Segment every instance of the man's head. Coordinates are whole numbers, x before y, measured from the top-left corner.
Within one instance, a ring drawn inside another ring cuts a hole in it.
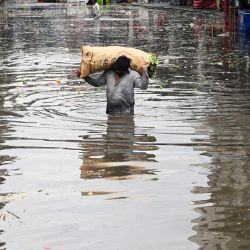
[[[114,71],[120,76],[121,76],[128,72],[129,66],[130,68],[131,59],[127,58],[129,57],[123,56],[121,56],[117,58],[114,65]]]

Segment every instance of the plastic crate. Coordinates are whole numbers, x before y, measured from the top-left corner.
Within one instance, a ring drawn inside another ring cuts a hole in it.
[[[238,13],[238,32],[249,34],[250,34],[250,10],[239,10]]]

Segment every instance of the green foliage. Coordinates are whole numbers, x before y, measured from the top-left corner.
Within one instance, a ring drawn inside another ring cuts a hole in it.
[[[148,70],[149,77],[151,78],[155,77],[156,73],[157,65],[159,64],[159,60],[157,56],[155,54],[151,53],[150,58],[150,64]]]

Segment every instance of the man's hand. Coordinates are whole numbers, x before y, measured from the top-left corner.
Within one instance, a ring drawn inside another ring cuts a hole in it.
[[[147,71],[150,64],[151,63],[146,63],[143,67],[143,71]]]

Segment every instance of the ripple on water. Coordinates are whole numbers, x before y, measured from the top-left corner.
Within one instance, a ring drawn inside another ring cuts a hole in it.
[[[249,201],[248,197],[249,183],[249,56],[243,48],[237,49],[237,43],[231,44],[227,36],[220,37],[206,28],[211,23],[207,14],[194,16],[190,13],[146,9],[130,5],[103,6],[104,16],[97,20],[90,17],[89,9],[61,4],[39,4],[34,1],[32,5],[14,5],[0,16],[0,48],[0,150],[0,182],[4,200],[0,202],[1,210],[0,219],[5,216],[3,237],[8,249],[28,248],[41,249],[50,242],[52,248],[69,249],[85,248],[98,250],[104,247],[125,249],[137,247],[143,249],[164,249],[167,243],[174,249],[196,249],[191,240],[203,247],[226,248],[233,246],[244,248],[249,242],[247,235]],[[81,44],[109,45],[114,44],[136,47],[158,54],[160,61],[156,79],[151,79],[148,91],[136,91],[136,111],[134,116],[105,116],[105,89],[95,89],[76,78],[75,73],[81,63]],[[194,235],[188,242],[187,235]]]

